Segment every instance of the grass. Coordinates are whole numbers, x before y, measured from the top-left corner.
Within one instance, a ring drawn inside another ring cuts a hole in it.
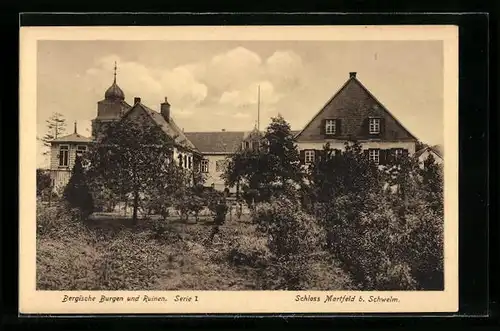
[[[248,215],[242,215],[241,219],[229,219],[220,229],[220,234],[215,236],[213,243],[206,243],[212,229],[211,219],[204,219],[194,224],[182,222],[175,218],[164,220],[140,220],[137,226],[131,226],[129,219],[95,218],[83,225],[64,212],[57,212],[57,207],[48,208],[39,204],[37,212],[38,233],[37,240],[37,289],[42,290],[257,290],[262,289],[261,280],[263,268],[235,263],[231,259],[231,254],[239,250],[242,242],[251,245],[265,245],[266,238],[257,232]],[[311,263],[311,285],[304,289],[332,290],[347,289],[350,281],[340,269],[320,257]]]

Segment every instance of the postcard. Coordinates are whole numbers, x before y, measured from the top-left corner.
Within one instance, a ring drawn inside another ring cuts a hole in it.
[[[457,312],[458,306],[458,28],[454,26],[334,26],[20,27],[20,208],[19,301],[21,314],[127,314],[294,313]]]

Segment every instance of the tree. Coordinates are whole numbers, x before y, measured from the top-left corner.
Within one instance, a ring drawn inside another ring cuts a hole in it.
[[[430,205],[433,211],[441,214],[442,215],[444,211],[444,195],[443,188],[444,190],[443,171],[442,166],[438,164],[432,154],[430,154],[424,162],[423,169],[419,170],[422,180],[422,187],[425,192],[425,199]]]
[[[77,208],[80,212],[81,219],[85,218],[93,212],[93,200],[87,182],[84,170],[82,165],[82,161],[81,157],[77,157],[73,168],[71,177],[68,183],[63,192],[63,196],[68,205],[73,208]]]
[[[65,133],[66,127],[66,120],[62,114],[55,112],[51,116],[47,121],[46,119],[47,127],[47,133],[40,139],[43,143],[46,148],[51,146],[50,142],[55,139],[56,139]],[[46,155],[50,153],[50,150],[48,150],[43,153]]]
[[[275,183],[279,189],[285,190],[291,186],[302,184],[303,178],[303,173],[300,164],[300,155],[293,135],[292,135],[290,126],[280,114],[276,117],[272,118],[269,126],[268,126],[264,135],[264,153],[260,156],[263,157],[264,169],[262,176],[265,183]]]
[[[251,196],[259,200],[269,200],[272,195],[279,194],[287,191],[302,183],[303,175],[300,165],[300,156],[290,129],[290,126],[280,114],[272,120],[260,142],[260,147],[251,149],[243,149],[232,155],[229,160],[225,173],[223,175],[226,185],[230,187],[242,183],[242,187],[248,192],[258,191],[258,194],[250,193],[246,195]]]
[[[325,144],[324,148],[320,153],[318,160],[308,168],[308,173],[309,189],[313,202],[323,202],[330,201],[338,196],[347,195],[351,195],[362,201],[364,196],[374,190],[381,189],[381,175],[376,165],[368,159],[362,149],[362,146],[356,141],[350,141],[345,143],[345,150],[340,154],[335,154],[329,144]]]
[[[93,178],[101,181],[107,187],[118,195],[131,195],[133,212],[132,219],[133,225],[137,224],[137,215],[141,196],[148,196],[152,189],[162,189],[168,192],[179,187],[178,168],[173,159],[174,142],[172,138],[164,133],[145,113],[136,118],[125,118],[109,126],[106,130],[102,139],[95,143],[90,152],[90,172]],[[187,185],[186,177],[182,177],[183,185]]]
[[[36,169],[36,183],[37,187],[36,188],[37,192],[37,196],[41,196],[43,192],[47,189],[49,189],[51,185],[51,181],[50,174],[47,170],[43,169]]]

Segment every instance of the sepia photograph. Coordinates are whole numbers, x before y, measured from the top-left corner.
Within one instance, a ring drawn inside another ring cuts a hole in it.
[[[204,301],[205,309],[217,304],[196,293],[212,292],[213,298],[241,293],[290,293],[285,301],[292,305],[337,304],[371,302],[371,310],[388,310],[387,305],[402,303],[398,293],[446,293],[457,289],[456,247],[444,248],[458,241],[456,192],[447,197],[445,185],[455,189],[457,168],[456,87],[458,76],[446,76],[450,52],[444,39],[437,34],[415,26],[416,38],[402,27],[370,33],[354,28],[353,38],[346,38],[341,27],[329,27],[344,38],[314,38],[314,30],[301,38],[286,29],[270,38],[265,26],[238,32],[209,35],[192,39],[178,26],[170,36],[157,39],[146,34],[120,33],[94,31],[94,37],[81,38],[93,28],[80,28],[81,33],[57,38],[58,28],[52,28],[53,38],[31,38],[29,84],[29,94],[20,94],[30,106],[21,118],[29,117],[33,124],[22,132],[31,150],[25,171],[37,176],[28,182],[36,198],[21,230],[30,246],[34,257],[29,259],[30,292],[59,293],[58,303],[133,301],[134,294],[144,303]],[[445,35],[452,37],[451,55],[456,57],[456,36],[444,27]],[[450,225],[453,236],[444,235]],[[456,301],[444,304],[455,308]]]

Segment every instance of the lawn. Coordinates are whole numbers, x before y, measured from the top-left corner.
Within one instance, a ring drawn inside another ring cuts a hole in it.
[[[212,243],[206,242],[212,229],[210,218],[204,218],[195,223],[187,223],[176,218],[170,218],[166,220],[140,220],[138,226],[131,226],[129,219],[118,219],[111,217],[93,218],[88,224],[83,224],[63,212],[58,213],[42,206],[37,212],[38,231],[37,242],[37,289],[42,290],[261,290],[270,289],[261,281],[267,277],[274,277],[267,272],[266,257],[266,237],[257,231],[251,220],[249,215],[243,215],[239,220],[235,217],[227,220]],[[307,286],[307,290],[336,290],[349,288],[349,279],[334,263],[320,256],[311,257]]]

